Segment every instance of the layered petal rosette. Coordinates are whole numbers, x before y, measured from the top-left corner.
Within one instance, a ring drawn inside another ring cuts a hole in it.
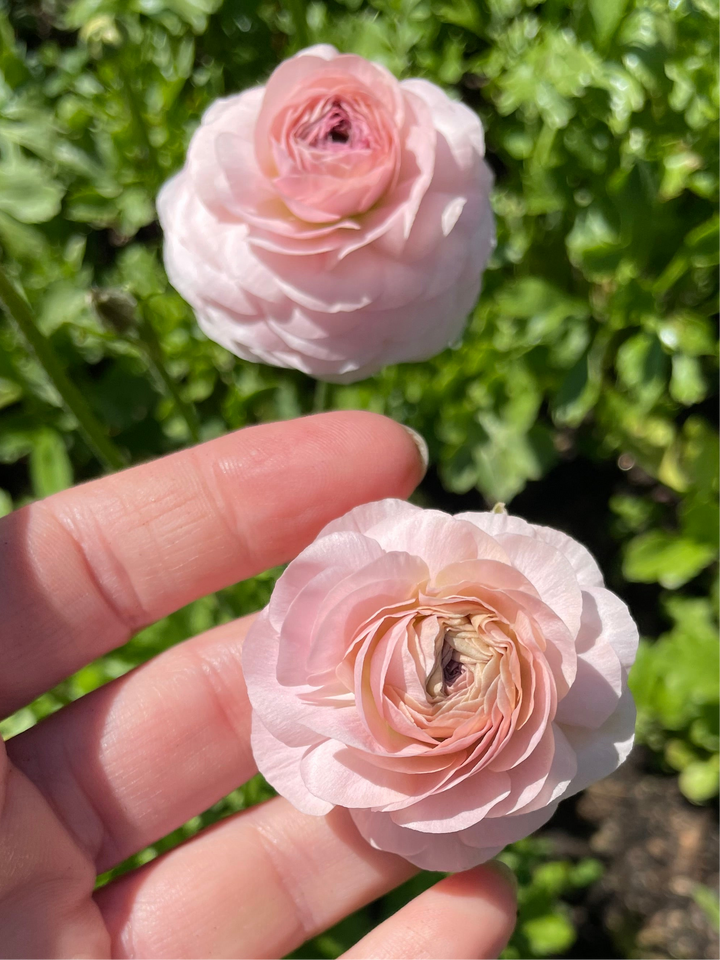
[[[386,69],[357,56],[340,54],[330,46],[314,46],[278,66],[266,85],[213,103],[191,141],[185,168],[162,188],[157,205],[165,236],[165,261],[170,280],[193,308],[206,334],[242,358],[298,369],[324,379],[343,383],[370,375],[388,363],[428,359],[458,337],[479,294],[482,270],[494,242],[494,223],[488,199],[492,178],[484,159],[483,129],[477,115],[424,79],[397,81]]]
[[[462,871],[495,855],[507,844],[527,835],[551,818],[559,801],[614,770],[625,759],[633,742],[635,711],[626,680],[639,637],[625,603],[604,587],[601,572],[587,550],[565,534],[501,513],[465,513],[453,517],[392,499],[360,506],[330,525],[288,567],[245,642],[243,662],[253,713],[252,747],[260,770],[276,789],[304,813],[323,815],[337,805],[348,808],[360,832],[373,846],[402,855],[422,869]]]

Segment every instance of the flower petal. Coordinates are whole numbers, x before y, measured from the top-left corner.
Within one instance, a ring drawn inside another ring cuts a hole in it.
[[[300,764],[302,757],[307,751],[308,746],[291,747],[273,737],[255,714],[252,723],[251,742],[253,753],[259,768],[267,781],[286,799],[302,812],[311,815],[325,815],[333,809],[333,805],[312,795],[307,789],[300,775]]]

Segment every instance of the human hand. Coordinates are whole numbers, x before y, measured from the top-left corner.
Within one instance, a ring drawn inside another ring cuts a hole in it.
[[[244,618],[193,638],[65,708],[6,744],[7,754],[0,752],[0,955],[4,957],[278,957],[411,876],[416,869],[400,858],[371,849],[359,836],[345,810],[336,809],[327,818],[302,815],[279,796],[230,818],[93,894],[95,877],[206,809],[256,772],[249,744],[250,711],[240,667],[240,648],[251,618]],[[408,495],[423,475],[413,439],[393,421],[367,413],[344,412],[251,428],[35,503],[0,520],[0,717],[13,712],[87,663],[124,643],[134,632],[195,599],[292,558],[331,519],[364,501]],[[442,880],[365,937],[346,957],[495,957],[509,937],[516,913],[512,885],[492,864]]]

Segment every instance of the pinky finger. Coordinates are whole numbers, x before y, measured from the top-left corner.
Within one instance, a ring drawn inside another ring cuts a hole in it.
[[[342,960],[405,960],[410,957],[419,960],[471,960],[487,960],[497,958],[512,934],[516,917],[516,904],[514,880],[507,867],[495,861],[466,872],[447,877],[420,895],[375,929],[344,954]]]

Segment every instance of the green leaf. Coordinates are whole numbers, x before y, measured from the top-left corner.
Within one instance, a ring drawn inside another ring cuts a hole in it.
[[[640,582],[658,582],[668,589],[676,589],[692,579],[715,558],[715,550],[711,545],[700,543],[679,535],[658,530],[654,530],[636,537],[627,546],[623,563],[623,573],[628,580]]]
[[[699,417],[694,416],[688,418],[683,425],[680,456],[682,468],[688,479],[689,484],[698,490],[707,493],[717,493],[720,464],[719,438],[716,430]]]
[[[35,437],[30,455],[29,470],[33,492],[37,498],[43,498],[67,488],[73,484],[73,471],[66,447],[60,434],[51,428],[43,428]]]
[[[0,376],[0,409],[9,406],[19,400],[23,393],[21,385],[13,380]]]
[[[618,350],[616,362],[619,382],[633,393],[643,408],[649,408],[661,397],[666,388],[670,363],[658,337],[644,332],[640,332],[626,340]]]
[[[693,893],[693,898],[697,904],[701,907],[710,921],[714,930],[720,930],[720,907],[718,900],[717,891],[701,884],[697,884]]]
[[[645,710],[650,714],[654,709],[653,695],[657,678],[656,661],[658,644],[654,645],[644,639],[640,639],[635,661],[630,670],[629,677],[629,685],[639,711]]]
[[[658,335],[663,345],[672,351],[679,351],[690,356],[714,356],[717,348],[715,331],[710,320],[706,317],[688,312],[684,312],[664,319],[658,328]]]
[[[61,202],[65,192],[64,187],[50,176],[46,167],[41,163],[28,160],[14,159],[0,164],[0,211],[9,214],[22,223],[31,224],[46,222],[58,214],[61,208]]]
[[[440,468],[444,486],[450,491],[460,494],[466,493],[477,485],[478,479],[478,469],[472,449],[465,443],[454,453],[443,461]]]
[[[43,299],[41,308],[38,312],[38,325],[44,334],[49,335],[64,324],[79,324],[83,315],[87,315],[89,298],[88,291],[77,286],[70,280],[60,280],[48,287]]]
[[[682,534],[698,542],[710,544],[717,552],[720,529],[720,508],[716,498],[706,499],[699,495],[686,498],[681,505],[679,512]]]
[[[710,708],[692,722],[689,732],[689,737],[692,744],[712,753],[717,753],[720,749],[720,728],[718,711],[709,704]]]
[[[589,306],[586,302],[569,296],[540,277],[526,277],[508,284],[501,288],[495,298],[495,304],[500,314],[516,320],[526,321],[523,325],[520,335],[525,343],[530,344],[545,342],[554,342],[563,328],[564,321],[571,317],[580,321],[589,315]],[[519,331],[515,331],[514,337],[516,343]]]
[[[611,277],[617,269],[623,254],[624,246],[616,229],[612,226],[604,212],[598,207],[593,207],[579,213],[572,229],[566,239],[568,254],[572,262],[578,266],[589,279],[600,280]]]
[[[0,211],[0,243],[8,254],[19,261],[42,261],[48,252],[48,245],[40,229],[36,227],[21,223],[13,217]]]
[[[482,24],[478,7],[472,0],[453,0],[452,3],[441,3],[436,6],[435,11],[436,15],[445,22],[459,26],[481,36]]]
[[[683,436],[686,440],[686,449],[685,453],[693,483],[700,489],[718,491],[718,484],[720,468],[720,443],[717,430],[698,417],[690,417],[683,426]]]
[[[134,236],[140,228],[152,222],[155,218],[155,208],[151,198],[143,188],[134,187],[125,191],[116,201],[119,213],[119,231],[125,237]]]
[[[539,425],[525,434],[488,418],[481,419],[489,433],[488,440],[474,447],[473,456],[477,471],[477,486],[490,502],[508,502],[525,487],[528,480],[539,479],[557,458],[548,429]]]
[[[699,402],[704,399],[707,389],[701,366],[697,358],[683,354],[675,354],[672,359],[672,372],[670,382],[670,394],[676,400],[686,406],[690,406]]]
[[[687,743],[681,739],[676,738],[669,741],[666,745],[664,753],[665,758],[669,765],[676,770],[681,771],[698,759],[698,753]]]
[[[222,0],[165,0],[164,6],[176,13],[190,24],[197,33],[203,32],[206,28],[208,15],[216,11],[221,4]],[[156,6],[155,0],[139,0],[139,8],[147,7],[151,9]]]
[[[602,862],[593,858],[584,858],[577,863],[572,869],[570,879],[573,885],[580,888],[585,887],[598,881],[605,871]]]
[[[612,37],[620,24],[626,9],[628,0],[589,0],[589,9],[595,24],[597,39],[600,46],[604,46]]]
[[[635,496],[617,495],[610,498],[609,504],[610,508],[620,519],[623,531],[638,533],[648,525],[654,511],[654,504],[647,499]]]
[[[589,352],[581,357],[565,376],[552,402],[553,419],[557,424],[575,427],[579,425],[597,402],[601,388],[601,379]]]
[[[13,503],[12,498],[8,492],[0,488],[0,517],[8,515],[13,509]]]
[[[717,735],[717,710],[720,697],[718,674],[720,667],[720,645],[711,603],[708,599],[673,596],[666,603],[668,613],[676,625],[653,644],[641,640],[636,661],[630,672],[630,686],[638,706],[641,730],[644,722],[656,722],[667,731],[685,731],[699,720],[697,734],[700,746],[710,750]],[[670,748],[670,759],[675,756],[679,768],[697,758],[697,751],[679,741]],[[679,763],[681,754],[685,754],[685,760]]]
[[[576,932],[572,924],[567,917],[560,913],[551,913],[526,921],[521,928],[527,938],[534,953],[542,957],[554,954],[564,954],[574,942],[576,938]]]
[[[707,801],[718,794],[718,783],[720,771],[718,754],[707,760],[691,762],[682,770],[679,779],[679,786],[684,795],[693,802],[700,803]]]
[[[540,866],[533,872],[533,884],[546,895],[554,898],[559,896],[569,884],[571,865],[565,861],[554,861]]]
[[[77,30],[86,25],[87,21],[105,12],[115,12],[118,5],[114,0],[71,0],[64,13],[63,21],[66,28]]]

